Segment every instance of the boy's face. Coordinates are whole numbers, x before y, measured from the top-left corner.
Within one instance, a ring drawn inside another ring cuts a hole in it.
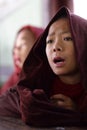
[[[35,37],[31,31],[27,30],[24,30],[20,32],[17,37],[15,46],[14,51],[13,50],[15,64],[20,68],[22,68],[23,64],[25,60],[33,45],[34,45]]]
[[[62,18],[58,20],[52,24],[49,30],[48,35],[46,41],[46,53],[48,61],[50,65],[50,66],[55,74],[60,76],[67,75],[71,75],[77,73],[78,73],[78,67],[76,59],[74,46],[72,38],[70,31],[69,22],[67,18]]]

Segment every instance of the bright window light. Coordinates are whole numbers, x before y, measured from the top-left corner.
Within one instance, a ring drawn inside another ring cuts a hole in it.
[[[86,19],[87,19],[87,1],[86,0],[82,1],[84,0],[74,0],[74,13]]]

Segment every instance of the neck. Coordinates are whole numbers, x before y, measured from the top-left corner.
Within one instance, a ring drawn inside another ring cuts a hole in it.
[[[60,76],[59,77],[61,81],[67,84],[76,84],[80,82],[81,76],[80,78],[80,73],[75,73],[77,74],[73,74]]]

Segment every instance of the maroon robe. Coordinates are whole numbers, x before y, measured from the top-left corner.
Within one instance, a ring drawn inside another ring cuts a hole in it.
[[[24,122],[30,125],[35,126],[42,127],[63,126],[87,126],[87,55],[86,57],[87,51],[87,21],[84,19],[69,12],[69,11],[66,7],[62,7],[56,14],[48,25],[47,27],[40,38],[36,41],[36,43],[29,54],[25,61],[21,75],[21,79],[20,81],[15,88],[11,88],[10,90],[0,97],[0,115],[7,115],[21,117]],[[69,19],[70,23],[71,33],[74,40],[77,59],[79,64],[79,70],[80,68],[82,82],[80,87],[81,92],[81,96],[79,96],[80,103],[78,109],[74,111],[75,110],[70,110],[55,106],[50,100],[50,97],[51,87],[56,76],[52,71],[48,63],[45,52],[46,43],[46,39],[48,32],[49,28],[53,22],[60,18],[61,16],[65,16]],[[81,85],[82,87],[83,89],[81,90]]]

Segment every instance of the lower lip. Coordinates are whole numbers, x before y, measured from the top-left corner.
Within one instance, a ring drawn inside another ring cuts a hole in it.
[[[54,64],[56,65],[54,66],[59,67],[63,67],[65,63],[66,62],[59,62]]]
[[[19,60],[15,60],[15,63],[18,64],[22,61]]]

